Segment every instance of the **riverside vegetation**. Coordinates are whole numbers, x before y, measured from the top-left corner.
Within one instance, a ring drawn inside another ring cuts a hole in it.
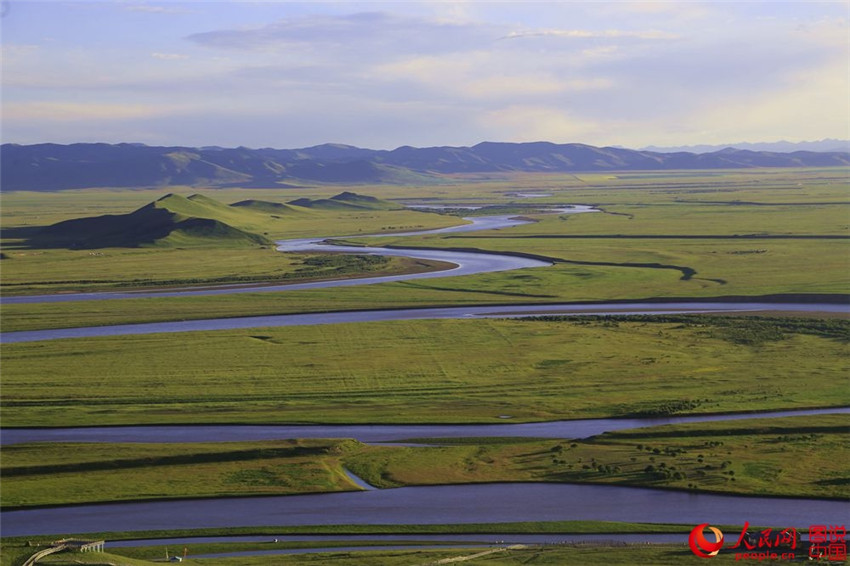
[[[67,426],[187,423],[344,423],[501,422],[498,415],[511,415],[515,421],[686,413],[714,413],[849,405],[850,393],[843,378],[850,320],[768,319],[670,316],[666,317],[585,318],[540,317],[536,320],[442,320],[398,321],[184,333],[177,341],[170,333],[7,344],[3,348],[3,418],[5,426]]]
[[[463,277],[402,282],[352,288],[292,291],[271,296],[259,293],[230,297],[134,299],[102,304],[1,305],[6,331],[186,319],[320,311],[477,304],[594,301],[675,297],[845,294],[850,282],[846,250],[850,227],[847,221],[846,168],[817,170],[711,173],[676,176],[667,174],[536,176],[428,187],[364,187],[382,202],[427,198],[431,202],[473,203],[531,201],[541,204],[583,203],[601,206],[605,213],[531,215],[535,223],[499,231],[357,240],[382,245],[466,248],[525,253],[550,258],[555,266]],[[303,266],[270,250],[197,246],[183,251],[167,247],[131,250],[111,248],[102,257],[76,250],[8,250],[3,264],[5,292],[29,292],[61,279],[61,289],[91,290],[105,285],[91,280],[93,271],[112,283],[121,276],[108,265],[123,265],[129,281],[151,277],[163,281],[234,278],[250,275],[275,281]],[[439,227],[463,222],[455,216],[396,210],[327,211],[302,207],[305,211],[275,219],[265,211],[252,210],[250,222],[236,225],[269,233],[268,238],[352,235]],[[37,221],[31,208],[47,196],[4,194],[4,234],[30,230]],[[101,211],[126,210],[129,204],[152,198],[150,190],[131,195],[83,191],[76,197],[89,208],[95,195],[102,196]],[[218,200],[287,199],[304,193],[253,191],[214,192]],[[511,197],[524,189],[553,195],[536,200]],[[38,214],[52,221],[61,218],[53,203]],[[74,195],[62,194],[57,200],[71,208]],[[246,273],[239,272],[238,260],[245,249]],[[410,269],[391,260],[386,269]],[[318,196],[333,196],[332,190],[324,189]],[[210,261],[214,250],[221,263]]]
[[[371,484],[381,488],[404,486],[516,481],[595,483],[772,496],[821,497],[850,499],[850,491],[844,463],[849,455],[844,436],[850,423],[848,414],[676,425],[612,432],[585,439],[410,439],[420,444],[434,443],[440,446],[392,447],[368,445],[352,440],[295,440],[190,444],[38,443],[5,447],[2,468],[5,489],[0,500],[4,508],[136,500],[290,494],[357,490],[343,469],[349,469]]]
[[[83,249],[68,249],[68,239],[38,240],[37,228],[96,214],[121,215],[162,198],[162,192],[87,190],[48,195],[22,192],[1,194],[3,294],[366,276],[434,268],[401,260],[284,255],[271,249],[272,239],[400,232],[462,223],[458,216],[400,210],[394,203],[417,200],[460,205],[495,204],[516,208],[535,223],[492,232],[361,239],[357,242],[518,252],[552,258],[555,266],[512,272],[325,290],[73,303],[2,305],[3,331],[201,318],[392,307],[778,295],[800,299],[846,301],[848,284],[847,168],[797,170],[453,176],[432,187],[364,186],[357,193],[377,196],[367,207],[352,208],[336,187],[208,191],[176,187],[158,210],[168,210],[171,232],[161,237],[114,243],[139,247],[91,247],[91,239],[76,240]],[[3,345],[3,427],[175,423],[498,422],[500,414],[521,421],[573,418],[750,411],[847,405],[847,320],[812,318],[674,316],[578,319],[415,321],[307,327],[65,340]],[[26,445],[3,448],[4,508],[104,500],[355,490],[341,469],[345,466],[379,486],[496,481],[554,481],[608,483],[718,492],[848,498],[846,416],[818,416],[689,425],[606,434],[589,439],[467,439],[420,447],[377,447],[343,439],[189,445]],[[525,549],[480,558],[473,563],[699,563],[684,546],[642,547]],[[206,564],[261,563],[410,564],[465,554],[446,550],[204,560]],[[579,215],[536,213],[516,193],[550,194],[532,201],[543,204],[595,204],[605,212]],[[19,564],[26,553],[6,541],[2,564]],[[110,555],[114,563],[148,563],[146,554]],[[180,224],[207,214],[216,224]]]

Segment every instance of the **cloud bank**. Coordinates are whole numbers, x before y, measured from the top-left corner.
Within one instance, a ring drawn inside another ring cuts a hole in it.
[[[86,141],[103,140],[196,145],[303,146],[333,141],[378,148],[406,145],[470,145],[483,140],[577,142],[631,146],[838,138],[850,136],[850,76],[850,38],[846,8],[834,3],[563,3],[524,5],[508,3],[385,3],[358,10],[359,4],[229,3],[202,2],[89,7],[63,14],[69,28],[35,18],[62,18],[35,5],[9,19],[12,39],[4,46],[3,111],[5,135],[23,143],[39,141]],[[95,11],[112,32],[91,28],[90,37],[70,37],[74,18]]]

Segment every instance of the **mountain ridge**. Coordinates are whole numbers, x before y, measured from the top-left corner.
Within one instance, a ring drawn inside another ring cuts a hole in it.
[[[786,153],[797,151],[830,152],[850,151],[850,140],[846,140],[831,138],[826,138],[821,140],[794,142],[785,141],[769,142],[744,142],[721,144],[700,144],[680,146],[658,146],[652,145],[641,148],[641,150],[665,153],[675,152],[708,153],[722,150],[726,148],[732,148],[742,150],[762,151]]]
[[[291,187],[293,183],[357,184],[374,183],[412,183],[438,179],[445,175],[469,173],[626,171],[631,170],[718,169],[769,167],[850,166],[850,152],[824,152],[796,151],[787,153],[728,148],[708,153],[674,152],[668,153],[612,147],[598,147],[585,144],[482,142],[470,147],[441,146],[421,148],[404,146],[391,150],[374,150],[339,144],[326,144],[298,149],[153,146],[126,143],[44,144],[29,145],[3,144],[0,148],[0,182],[3,190],[47,191],[97,187],[129,187],[181,185],[219,187]]]

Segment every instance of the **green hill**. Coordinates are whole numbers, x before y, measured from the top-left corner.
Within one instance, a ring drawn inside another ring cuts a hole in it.
[[[266,214],[274,215],[278,216],[282,215],[299,214],[305,212],[292,205],[267,201],[250,199],[231,204],[230,207],[237,207]]]
[[[322,210],[399,210],[404,208],[403,206],[392,202],[383,200],[373,197],[345,191],[328,199],[318,199],[314,200],[306,198],[299,199],[288,202],[289,205]]]
[[[258,219],[249,211],[242,211],[201,195],[184,196],[169,194],[128,214],[122,215],[107,215],[69,220],[46,227],[34,236],[30,243],[40,247],[63,247],[81,249],[114,247],[167,246],[165,247],[214,245],[241,246],[254,246],[271,243],[265,237],[251,232],[245,227],[258,224]]]

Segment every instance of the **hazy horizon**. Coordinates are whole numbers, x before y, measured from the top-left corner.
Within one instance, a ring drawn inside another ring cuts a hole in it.
[[[297,148],[332,143],[377,149],[474,145],[482,141],[577,143],[634,148],[841,139],[850,138],[850,2],[555,2],[533,3],[458,2],[308,3],[269,1],[108,2],[104,0],[3,2],[2,33],[2,141],[12,143],[138,142],[151,145]]]
[[[371,151],[391,151],[407,147],[414,147],[418,149],[424,149],[442,147],[471,148],[484,143],[506,144],[517,143],[526,143],[533,144],[552,143],[558,145],[592,145],[579,142],[568,142],[558,143],[545,140],[538,140],[527,142],[508,142],[493,140],[484,140],[467,146],[452,146],[445,144],[434,146],[423,146],[419,147],[406,144],[386,149],[360,146],[339,142],[326,142],[310,146],[290,147],[258,146],[250,146],[243,144],[232,146],[211,145],[157,144],[149,144],[133,141],[105,142],[94,141],[88,142],[38,142],[30,144],[23,144],[3,141],[3,145],[63,145],[88,144],[131,145],[154,147],[184,147],[198,149],[205,149],[218,148],[224,149],[245,148],[251,150],[271,149],[278,150],[294,150],[325,146],[348,147]],[[698,144],[678,146],[660,146],[628,147],[617,144],[591,147],[608,147],[638,151],[653,151],[657,152],[688,151],[694,152],[701,148],[717,148],[711,150],[719,150],[725,147],[748,146],[803,145],[824,145],[837,146],[834,150],[814,149],[801,149],[805,151],[850,151],[850,148],[841,148],[837,145],[850,145],[850,139],[825,138],[821,140],[806,140],[799,142],[789,142],[785,139],[771,142],[740,142],[724,144]],[[762,151],[780,151],[766,149]]]

